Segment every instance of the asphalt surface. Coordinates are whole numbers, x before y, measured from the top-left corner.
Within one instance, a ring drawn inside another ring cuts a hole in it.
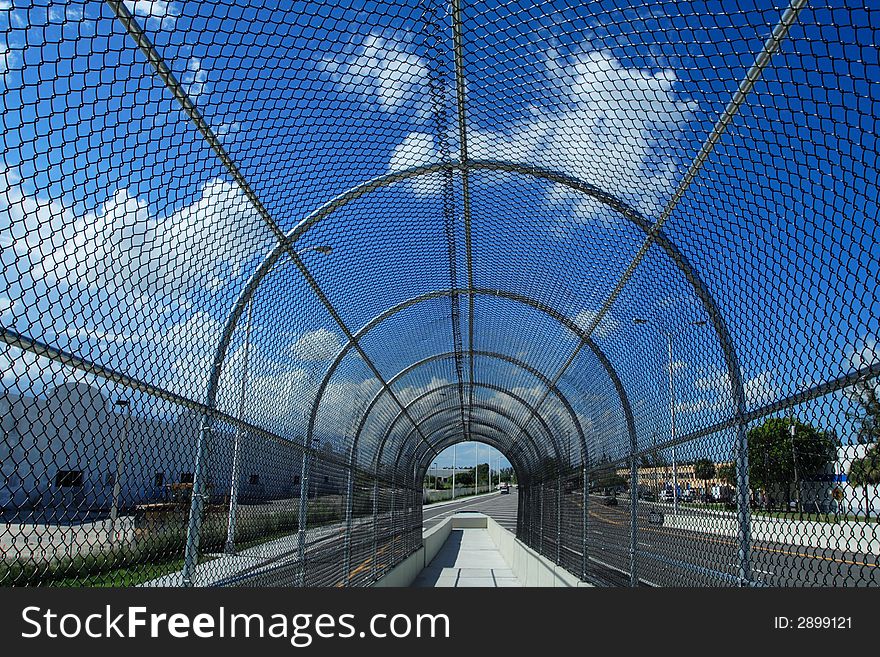
[[[649,520],[650,511],[657,505],[640,501],[638,508],[637,549],[637,572],[643,584],[658,586],[713,586],[736,585],[738,577],[738,541],[733,537],[652,524]],[[781,542],[752,541],[752,579],[754,584],[769,586],[880,586],[880,555],[862,554],[827,548],[809,547]],[[629,572],[630,510],[628,498],[620,498],[618,506],[604,506],[600,497],[592,498],[588,518],[588,555],[591,561]]]

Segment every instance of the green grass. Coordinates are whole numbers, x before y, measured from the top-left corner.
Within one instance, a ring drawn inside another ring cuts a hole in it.
[[[171,560],[151,563],[134,564],[115,568],[104,572],[94,573],[83,576],[62,577],[45,581],[44,585],[54,587],[118,587],[135,586],[165,575],[180,571],[183,567],[183,557]]]

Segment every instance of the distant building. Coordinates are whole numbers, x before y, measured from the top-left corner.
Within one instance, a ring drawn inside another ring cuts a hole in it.
[[[116,456],[126,427],[126,419],[98,389],[84,383],[65,383],[36,398],[7,391],[0,392],[0,469],[0,511],[18,513],[31,511],[61,515],[75,515],[108,509],[112,502],[113,485],[117,473]],[[151,418],[136,410],[129,414],[127,436],[120,472],[120,503],[123,508],[167,498],[172,485],[192,483],[201,416],[189,410],[170,419]],[[300,490],[301,459],[295,447],[247,434],[241,440],[239,499],[243,502],[298,497]],[[229,427],[218,426],[212,433],[208,451],[207,471],[208,495],[215,501],[226,499],[230,491],[235,434]],[[310,495],[339,494],[345,478],[339,467],[315,461],[310,479]]]
[[[864,487],[856,487],[851,485],[848,480],[848,476],[851,465],[854,460],[864,457],[870,445],[866,444],[851,444],[838,447],[838,457],[833,478],[834,487],[840,491],[841,500],[838,502],[841,512],[863,515],[868,507],[873,515],[880,515],[880,488],[876,485]]]
[[[708,492],[718,499],[724,499],[732,495],[732,488],[717,477],[707,480],[698,479],[695,472],[696,468],[695,463],[678,463],[674,478],[672,463],[655,466],[644,466],[638,468],[637,473],[640,489],[656,491],[673,488],[673,478],[677,479],[679,492],[689,491],[696,498]],[[616,469],[616,474],[628,480],[630,475],[629,467]],[[716,472],[723,466],[731,465],[731,462],[720,462],[715,464]]]
[[[429,468],[426,474],[426,478],[432,478],[436,477],[441,482],[445,483],[452,480],[453,468],[447,467],[442,468],[438,467],[439,468]],[[472,472],[473,468],[455,468],[454,472],[457,477],[462,474]]]

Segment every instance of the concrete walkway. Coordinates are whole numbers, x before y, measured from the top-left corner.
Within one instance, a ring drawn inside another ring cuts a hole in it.
[[[413,587],[521,587],[522,585],[502,556],[492,539],[487,529],[453,529],[448,538],[433,561],[422,572],[413,583]]]

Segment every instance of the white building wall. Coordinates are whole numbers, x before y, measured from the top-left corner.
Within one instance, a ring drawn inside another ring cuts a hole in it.
[[[873,514],[880,514],[880,488],[876,485],[865,487],[854,487],[848,481],[848,475],[850,467],[853,461],[864,456],[870,445],[862,444],[842,445],[838,451],[838,460],[836,476],[836,484],[843,494],[843,499],[840,503],[841,511],[856,514],[864,514],[866,509],[870,507]],[[866,487],[867,489],[867,502],[866,499]]]

